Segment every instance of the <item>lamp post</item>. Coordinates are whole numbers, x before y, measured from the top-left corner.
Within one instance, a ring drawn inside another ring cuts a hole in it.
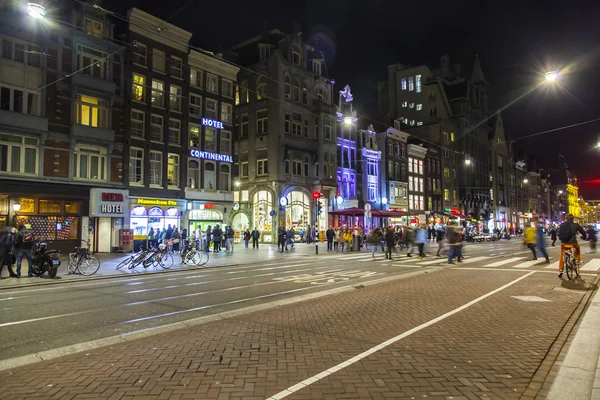
[[[44,6],[35,2],[31,2],[27,4],[27,11],[28,15],[35,19],[40,19],[45,17],[46,15],[46,10]]]

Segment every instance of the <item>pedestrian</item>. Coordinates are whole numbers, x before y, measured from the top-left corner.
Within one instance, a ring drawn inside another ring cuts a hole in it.
[[[586,232],[588,237],[588,240],[590,244],[590,252],[595,254],[596,250],[597,235],[593,226],[589,226]]]
[[[333,251],[336,252],[338,251],[339,243],[339,229],[337,226],[334,230],[333,245]]]
[[[547,264],[551,263],[550,262],[548,254],[546,250],[546,247],[544,239],[544,233],[542,224],[540,223],[538,219],[535,220],[535,221],[537,229],[537,244],[539,252],[544,256],[546,265]]]
[[[281,248],[280,252],[284,252],[285,243],[286,237],[286,233],[284,229],[280,226],[278,229],[278,251],[280,247]]]
[[[14,237],[12,230],[12,228],[8,228],[0,234],[0,280],[1,278],[1,273],[5,265],[7,266],[9,272],[9,276],[13,278],[17,276],[12,267],[14,255],[12,252]]]
[[[436,257],[441,257],[441,252],[444,247],[444,240],[445,232],[441,224],[436,233],[436,241],[438,246],[437,250]]]
[[[181,233],[181,239],[183,246],[187,246],[188,236],[188,230],[185,228],[181,227],[180,231]]]
[[[406,235],[407,253],[407,257],[412,257],[411,253],[414,245],[416,237],[416,233],[415,229],[411,227],[407,227],[406,231]]]
[[[330,225],[327,231],[326,230],[327,246],[327,251],[333,251],[333,241],[335,237],[335,233],[331,226]]]
[[[537,260],[536,246],[537,238],[537,233],[536,229],[531,226],[527,227],[524,233],[524,245],[530,249],[532,251],[533,255],[533,260]]]
[[[375,253],[382,239],[383,235],[380,228],[378,227],[377,227],[373,229],[369,238],[369,241],[371,245],[371,248],[372,258],[375,258]],[[386,257],[387,259],[387,254]]]
[[[294,249],[294,240],[295,232],[293,228],[293,227],[286,231],[286,241],[285,248],[286,252],[288,249],[288,245],[291,246],[292,249]]]
[[[260,232],[255,227],[253,231],[251,232],[251,236],[253,245],[253,249],[258,249],[259,245]]]
[[[427,242],[427,231],[426,224],[425,226],[424,224],[419,227],[421,228],[417,230],[416,235],[416,242],[418,245],[419,253],[419,257],[417,258],[421,259],[425,257],[424,249],[425,245]]]
[[[457,229],[454,225],[454,223],[450,223],[450,225],[448,226],[446,234],[449,247],[448,254],[448,264],[454,264],[453,260],[456,255],[460,263],[460,234]]]
[[[148,234],[148,246],[151,248],[157,246],[155,245],[156,235],[154,230],[152,226]]]
[[[249,242],[251,238],[251,234],[248,228],[244,232],[244,240],[245,248],[248,249],[249,247]]]
[[[19,227],[19,230],[14,241],[14,250],[17,254],[17,273],[16,271],[17,278],[21,278],[21,273],[22,259],[24,255],[27,258],[28,264],[28,277],[33,277],[32,272],[32,254],[33,250],[34,238],[32,232],[27,229],[22,223]]]
[[[217,254],[221,249],[222,236],[223,232],[218,223],[212,231],[213,251]]]
[[[394,229],[390,226],[388,226],[386,230],[385,236],[386,248],[385,258],[391,260],[392,260],[392,251],[395,247],[395,234]]]
[[[346,246],[346,252],[349,254],[352,241],[352,234],[349,228],[346,228],[346,229],[343,235],[343,239],[344,243]],[[343,245],[342,247],[342,253],[343,251]]]
[[[205,239],[205,251],[210,251],[210,246],[212,242],[212,232],[213,230],[211,225],[208,225],[206,232]]]
[[[235,233],[232,227],[228,226],[225,233],[226,237],[226,252],[233,253],[234,251],[234,239]]]
[[[172,235],[172,239],[171,239],[173,244],[172,246],[172,250],[175,252],[179,252],[181,239],[181,234],[177,227],[175,228]]]
[[[168,241],[172,239],[172,236],[174,231],[173,227],[169,224],[165,234],[165,239]]]
[[[156,247],[157,247],[159,243],[162,243],[163,238],[165,231],[166,230],[161,231],[160,228],[157,228],[155,233],[155,237],[153,246]],[[150,242],[148,245],[150,246]]]
[[[555,247],[555,243],[557,239],[557,231],[555,227],[553,226],[550,232],[552,243],[551,245],[554,247]]]
[[[341,250],[342,254],[344,251],[344,247],[345,243],[344,238],[344,232],[343,228],[339,228],[337,233],[338,233],[339,250]]]

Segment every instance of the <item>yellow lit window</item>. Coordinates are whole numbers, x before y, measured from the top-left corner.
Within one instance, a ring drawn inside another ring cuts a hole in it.
[[[444,177],[450,177],[450,172],[449,168],[444,168]]]
[[[449,200],[449,191],[448,189],[444,189],[444,200]]]
[[[454,132],[451,132],[450,136],[450,140],[453,141],[455,140],[455,136]]]
[[[106,128],[107,126],[107,106],[105,101],[97,98],[80,94],[76,106],[76,115],[77,123],[83,125],[95,127]]]
[[[457,191],[455,190],[453,190],[453,200],[456,204],[457,198]]]
[[[140,75],[134,74],[133,77],[133,81],[132,92],[133,100],[143,102],[145,99],[145,77]]]

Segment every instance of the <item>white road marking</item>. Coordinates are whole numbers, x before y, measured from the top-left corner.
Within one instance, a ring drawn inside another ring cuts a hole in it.
[[[506,259],[496,262],[489,264],[483,266],[485,267],[493,267],[505,265],[511,263],[522,260],[524,258],[522,257],[512,257],[514,258],[510,258]]]
[[[471,263],[490,259],[490,257],[486,256],[481,256],[479,257],[467,258],[463,260],[463,263],[467,264]]]
[[[600,259],[592,259],[584,265],[581,269],[583,271],[592,271],[596,272],[600,270]]]
[[[518,300],[529,302],[548,302],[552,301],[538,296],[510,296]]]
[[[559,265],[559,261],[557,261],[543,268],[545,269],[549,269],[558,270]]]
[[[4,323],[0,324],[0,328],[10,326],[16,325],[33,322],[41,321],[51,319],[76,315],[92,312],[92,310],[87,310],[85,311],[56,315],[32,319],[17,321]]]
[[[277,400],[282,399],[332,374],[358,362],[359,361],[411,335],[464,310],[481,301],[511,286],[537,272],[532,271],[508,283],[477,298],[459,307],[433,319],[392,338],[378,345],[326,370],[318,374],[304,380],[282,391],[271,396],[266,400]]]
[[[517,264],[512,266],[512,268],[522,268],[522,269],[526,268],[543,263],[543,260],[537,259],[539,260],[532,260]]]

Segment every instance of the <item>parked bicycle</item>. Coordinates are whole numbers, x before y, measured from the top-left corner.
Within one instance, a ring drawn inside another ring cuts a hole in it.
[[[158,249],[152,247],[149,251],[151,256],[145,258],[142,263],[145,269],[151,266],[155,267],[159,266],[165,269],[170,269],[174,263],[174,259],[171,247],[164,244],[159,244]]]
[[[187,243],[180,251],[180,262],[187,265],[192,266],[203,266],[208,262],[209,258],[209,252],[201,250],[197,250],[191,243]]]
[[[69,254],[68,272],[71,274],[79,273],[85,276],[90,276],[94,274],[98,271],[100,264],[99,260],[92,255],[89,250],[89,244],[86,240],[81,240],[85,247],[75,247],[74,252]]]

